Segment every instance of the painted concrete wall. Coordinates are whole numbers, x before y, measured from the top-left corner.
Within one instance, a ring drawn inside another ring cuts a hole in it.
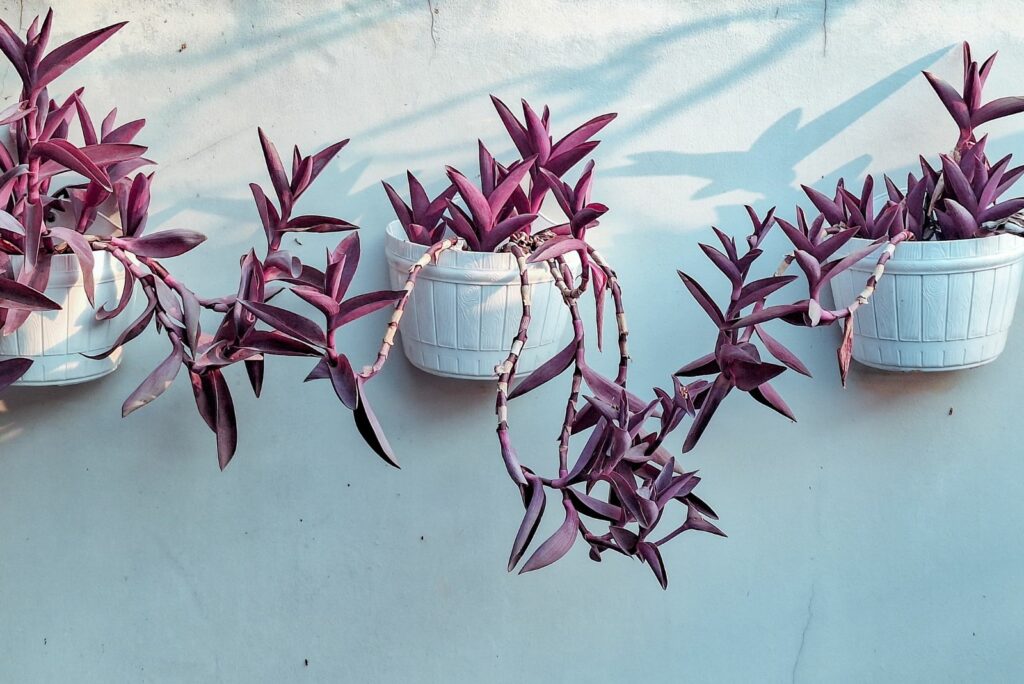
[[[841,390],[832,365],[837,331],[777,331],[808,360],[816,378],[789,377],[779,386],[801,419],[795,426],[742,397],[730,398],[687,466],[702,469],[704,495],[720,511],[729,539],[686,536],[665,549],[672,585],[663,593],[645,567],[616,557],[596,566],[579,547],[554,568],[517,578],[503,569],[521,509],[494,447],[491,387],[433,379],[396,358],[371,391],[405,467],[390,471],[368,452],[327,387],[300,384],[307,363],[275,362],[259,403],[239,391],[240,452],[226,473],[218,473],[211,436],[195,414],[188,386],[179,383],[154,405],[122,422],[119,403],[167,351],[155,333],[135,343],[122,370],[100,383],[63,390],[10,392],[0,407],[0,682],[561,681],[1012,681],[1024,678],[1024,590],[1018,570],[1024,559],[1024,453],[1017,433],[1024,396],[1024,316],[1003,358],[992,366],[955,374],[907,378],[855,369],[849,390]],[[261,238],[246,185],[264,178],[254,128],[262,124],[280,144],[310,148],[348,135],[354,140],[306,201],[308,210],[337,213],[363,224],[366,262],[357,284],[364,289],[385,285],[381,230],[389,215],[378,181],[415,168],[439,185],[442,163],[472,166],[477,136],[509,150],[486,94],[549,103],[562,126],[610,109],[621,114],[600,148],[598,196],[614,209],[593,237],[620,270],[630,311],[637,388],[666,383],[669,373],[707,348],[713,334],[673,273],[681,267],[713,278],[696,246],[713,222],[734,233],[746,230],[740,204],[792,206],[799,184],[910,168],[918,154],[947,150],[955,131],[918,71],[928,67],[954,80],[959,74],[958,40],[1003,53],[988,86],[993,95],[1019,94],[1024,60],[1020,2],[630,2],[306,1],[57,0],[59,35],[128,18],[132,23],[79,71],[91,105],[150,119],[145,138],[160,165],[152,225],[205,230],[209,243],[174,266],[200,292],[213,295],[234,289],[238,255]],[[517,443],[526,462],[551,469],[560,390],[513,409]],[[383,323],[377,319],[347,335],[355,357],[369,358]],[[1020,152],[1024,131],[1020,124],[990,125],[995,150]],[[7,22],[25,26],[42,3],[4,1],[0,7]],[[7,101],[17,92],[9,69],[0,78]],[[304,240],[303,252],[313,259],[325,245]]]

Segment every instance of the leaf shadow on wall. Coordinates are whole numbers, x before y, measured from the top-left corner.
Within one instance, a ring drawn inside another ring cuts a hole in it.
[[[821,36],[821,2],[806,0],[787,6],[780,27],[765,45],[698,83],[691,83],[693,75],[704,70],[680,71],[684,87],[651,108],[636,109],[632,86],[662,63],[673,60],[686,41],[721,32],[729,33],[741,26],[761,26],[769,14],[763,7],[716,14],[654,30],[609,51],[604,46],[597,60],[582,66],[545,63],[520,74],[458,92],[448,83],[442,97],[397,117],[382,111],[377,123],[361,130],[336,131],[315,144],[321,145],[343,136],[352,136],[354,149],[373,149],[375,142],[391,139],[425,121],[453,115],[466,106],[489,111],[488,95],[494,93],[513,103],[519,95],[538,100],[559,99],[555,114],[560,121],[571,121],[609,109],[637,110],[623,117],[605,137],[600,157],[606,158],[629,143],[636,133],[661,124],[734,86],[739,78],[761,72],[802,45]],[[262,66],[291,64],[298,55],[308,56],[309,45],[330,57],[330,45],[421,8],[406,3],[385,12],[372,2],[320,13],[271,31],[236,23],[219,47],[174,56],[192,73],[214,72],[214,78],[197,79],[196,85],[176,84],[179,99],[199,101],[232,89],[256,87],[269,80]],[[397,181],[406,167],[419,174],[425,165],[435,165],[439,156],[456,163],[475,156],[475,147],[465,141],[437,144],[421,140],[393,152],[374,151],[371,157],[352,157],[353,148],[342,152],[340,165],[361,167],[394,161],[401,165],[385,177]],[[367,216],[377,223],[386,212],[386,202],[377,182],[356,190],[358,175],[346,170],[341,184],[326,179],[310,190],[308,202],[329,198],[333,206],[343,205],[345,217],[358,222]],[[208,197],[191,197],[159,211],[152,220],[158,226],[188,210],[237,220],[243,211],[248,219],[255,216],[239,200],[218,200],[217,195],[236,190],[215,184],[207,186]],[[491,130],[478,132],[490,144],[512,149],[496,119]],[[429,189],[440,184],[444,175],[439,165],[421,176]],[[290,144],[295,136],[279,131],[270,132],[280,145]],[[153,62],[154,68],[165,67],[166,55],[143,57]],[[164,167],[179,164],[202,153],[203,149]],[[832,3],[831,16],[843,10],[843,3]],[[537,52],[547,52],[541,44]],[[330,91],[331,81],[323,84]]]
[[[847,99],[809,122],[801,124],[802,109],[794,109],[769,126],[747,150],[698,153],[661,150],[631,154],[627,165],[607,170],[604,177],[693,177],[707,180],[706,184],[691,196],[692,200],[706,199],[735,191],[747,191],[765,199],[754,206],[764,211],[770,206],[777,206],[788,213],[789,208],[807,201],[798,186],[797,166],[920,74],[922,70],[950,51],[948,46],[917,59]],[[815,182],[808,178],[806,184],[824,188],[833,187],[839,178],[860,178],[870,164],[871,156],[863,153],[847,161]],[[742,225],[746,221],[742,207],[726,207],[722,222]]]

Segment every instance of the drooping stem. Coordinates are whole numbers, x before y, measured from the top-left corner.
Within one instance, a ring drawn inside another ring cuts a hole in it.
[[[593,261],[604,272],[612,298],[616,314],[616,323],[618,332],[619,364],[615,383],[624,387],[627,379],[629,358],[628,345],[628,337],[629,333],[620,282],[615,271],[597,250],[588,246],[588,253]]]
[[[449,238],[431,246],[409,269],[403,289],[404,293],[395,306],[376,359],[373,365],[366,367],[361,374],[366,379],[371,378],[381,370],[386,362],[391,350],[395,343],[395,336],[398,330],[408,302],[414,289],[416,281],[422,269],[430,263],[436,261],[440,254],[447,250],[454,249],[461,244],[459,239]]]
[[[905,241],[914,239],[913,233],[908,230],[904,230],[889,240],[878,259],[872,273],[866,282],[864,289],[858,294],[853,302],[843,309],[823,312],[823,321],[826,315],[832,316],[834,320],[852,317],[859,307],[867,304],[877,288],[878,283],[884,275],[886,264],[894,255],[897,245]]]
[[[529,268],[527,262],[527,253],[523,247],[511,241],[507,248],[515,257],[519,271],[522,312],[518,330],[513,340],[509,354],[504,361],[495,368],[498,375],[496,409],[498,420],[497,431],[503,459],[509,474],[516,483],[522,485],[528,484],[510,441],[508,419],[508,392],[521,354],[526,343],[531,317],[531,286],[529,280]]]

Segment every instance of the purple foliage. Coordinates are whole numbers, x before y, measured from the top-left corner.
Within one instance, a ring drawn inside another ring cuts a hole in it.
[[[859,196],[850,193],[840,179],[833,199],[804,185],[805,193],[830,226],[836,228],[856,228],[858,237],[873,239],[896,236],[907,230],[916,239],[954,240],[981,237],[1000,231],[1020,232],[1024,220],[1018,215],[1024,208],[1024,197],[998,201],[1024,174],[1024,166],[1010,167],[1011,156],[1007,155],[993,163],[985,156],[987,137],[977,138],[976,127],[990,121],[1024,111],[1024,97],[1004,97],[982,104],[982,91],[995,59],[995,53],[980,64],[972,59],[970,45],[963,43],[964,68],[963,89],[959,91],[927,71],[926,77],[959,128],[958,140],[950,153],[939,157],[938,171],[924,157],[920,157],[921,177],[908,173],[906,185],[902,191],[889,177],[884,178],[888,200],[876,215],[873,206],[874,181],[869,175]]]
[[[53,255],[73,254],[80,263],[87,297],[94,306],[93,251],[105,250],[127,265],[125,292],[129,295],[140,277],[148,296],[155,297],[155,274],[132,263],[132,257],[168,258],[189,251],[205,239],[201,234],[184,230],[169,230],[144,235],[153,176],[137,170],[153,163],[143,157],[147,148],[132,142],[145,123],[142,119],[116,125],[116,109],[105,116],[98,131],[83,98],[84,88],[78,88],[62,101],[52,99],[47,88],[54,79],[68,71],[124,26],[123,22],[82,35],[48,51],[53,18],[52,9],[42,20],[35,18],[23,39],[0,19],[0,48],[19,76],[23,85],[18,101],[0,113],[0,125],[7,127],[11,144],[0,145],[0,334],[13,334],[33,311],[60,308],[42,294],[46,290]],[[7,386],[28,369],[32,361],[17,359],[5,363],[0,388]],[[126,308],[131,296],[124,296],[113,309],[99,309],[99,318],[114,317]],[[125,330],[124,342],[140,333],[147,326],[136,323]],[[65,181],[68,173],[80,175],[84,181]],[[15,269],[10,256],[20,256],[20,266]]]
[[[620,367],[615,378],[605,377],[587,363],[584,334],[577,303],[580,288],[562,290],[573,317],[575,334],[569,346],[517,384],[507,398],[516,399],[572,369],[570,393],[559,443],[559,469],[556,477],[544,477],[519,464],[509,437],[503,393],[499,386],[499,438],[510,474],[519,484],[526,512],[512,548],[509,570],[526,557],[521,573],[551,565],[569,551],[578,536],[590,547],[590,558],[599,562],[606,551],[633,557],[648,565],[662,587],[668,586],[667,571],[659,548],[685,531],[694,530],[725,536],[712,521],[718,519],[713,510],[693,492],[701,478],[685,470],[663,445],[672,433],[684,426],[683,454],[693,450],[728,395],[740,391],[793,421],[795,415],[771,383],[787,370],[810,374],[798,357],[764,330],[774,319],[806,328],[850,319],[852,309],[827,310],[818,298],[828,281],[864,256],[836,257],[837,251],[855,234],[856,228],[830,229],[821,217],[808,224],[801,211],[796,226],[774,218],[774,210],[762,219],[748,206],[752,229],[742,250],[733,238],[714,228],[720,246],[700,245],[705,254],[731,284],[729,300],[721,306],[696,279],[680,271],[680,278],[716,331],[713,351],[678,369],[670,391],[655,387],[653,399],[643,399],[626,389],[628,355],[625,345],[626,328],[620,298],[614,296],[620,332]],[[762,253],[761,245],[774,225],[780,225],[794,249],[774,275],[754,279],[752,272]],[[526,556],[545,511],[545,488],[560,493],[565,515],[555,533]],[[795,261],[808,282],[808,298],[769,306],[767,300],[799,277],[783,273]],[[559,251],[547,247],[563,238],[538,236],[530,261],[547,261],[553,272],[567,275]],[[589,269],[602,271],[614,294],[619,291],[613,270],[589,247]],[[568,457],[573,438],[584,442],[574,461]],[[510,382],[514,372],[514,352],[511,361],[500,381]]]
[[[294,213],[299,198],[348,141],[341,141],[307,157],[295,147],[290,172],[286,170],[275,146],[260,129],[259,137],[273,191],[273,200],[258,183],[249,185],[268,241],[266,255],[260,259],[253,249],[243,256],[237,294],[202,300],[165,271],[157,281],[165,284],[150,300],[145,316],[155,316],[172,345],[171,355],[144,380],[122,407],[124,416],[149,403],[167,389],[183,365],[190,379],[198,411],[216,437],[219,464],[222,469],[231,461],[237,446],[237,424],[232,397],[224,372],[227,366],[243,363],[254,395],[261,395],[265,361],[269,356],[302,356],[317,360],[306,380],[329,379],[340,401],[353,412],[358,429],[372,450],[391,465],[398,466],[391,448],[366,397],[365,383],[377,370],[356,372],[346,355],[336,349],[336,335],[340,327],[383,308],[393,307],[405,296],[405,291],[382,291],[351,295],[349,291],[360,259],[359,238],[355,233],[340,241],[328,254],[324,270],[306,264],[280,246],[286,233],[329,233],[355,230],[353,223],[331,216]],[[321,323],[276,304],[284,291],[315,307],[322,317]],[[221,321],[209,332],[204,331],[200,318],[203,309],[221,313]]]
[[[546,106],[540,116],[526,101],[522,102],[525,121],[520,122],[502,101],[492,95],[492,101],[520,157],[505,164],[498,162],[482,142],[478,142],[479,186],[456,168],[446,167],[451,185],[434,200],[429,200],[422,186],[412,173],[408,173],[410,204],[406,203],[389,183],[383,184],[392,206],[410,241],[426,245],[438,244],[448,232],[466,241],[469,250],[489,252],[502,248],[514,233],[529,234],[548,193],[552,193],[566,214],[567,222],[553,229],[558,234],[572,234],[581,240],[587,228],[592,227],[608,207],[589,203],[593,164],[589,164],[574,187],[560,180],[568,171],[592,152],[600,142],[590,139],[615,118],[615,114],[600,115],[582,124],[556,142],[552,138],[549,126],[550,112]],[[456,193],[462,204],[453,201]]]

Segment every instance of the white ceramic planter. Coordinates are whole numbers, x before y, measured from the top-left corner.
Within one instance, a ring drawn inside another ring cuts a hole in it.
[[[133,316],[133,304],[115,320],[99,321],[86,296],[78,261],[73,255],[55,255],[52,259],[49,283],[45,295],[62,306],[61,310],[32,313],[22,327],[11,335],[0,337],[0,358],[19,357],[31,358],[35,362],[16,385],[31,386],[71,385],[96,379],[112,372],[120,365],[123,350],[118,350],[105,359],[95,360],[84,357],[83,353],[95,354],[108,350]],[[124,281],[124,267],[106,252],[94,252],[95,299],[98,306],[114,306],[118,300]]]
[[[467,379],[495,379],[494,367],[506,359],[513,338],[517,332],[522,312],[519,271],[514,257],[507,253],[483,253],[448,250],[439,256],[437,264],[428,265],[421,271],[402,320],[399,333],[405,355],[413,365],[435,375]],[[518,365],[519,374],[530,372],[556,353],[565,339],[569,320],[568,312],[546,266],[536,264],[528,270],[532,287],[531,322],[528,340]],[[400,224],[396,220],[387,226],[385,246],[392,289],[403,288],[409,269],[426,251],[426,247],[408,241]]]
[[[1003,351],[1016,306],[1024,265],[1024,239],[1010,234],[965,240],[906,242],[898,245],[868,306],[862,307],[855,316],[853,356],[860,363],[880,369],[900,371],[939,371],[969,368],[991,362]],[[849,304],[863,288],[877,261],[880,250],[832,280],[831,285],[837,308]],[[856,238],[844,247],[845,254],[870,244],[867,240]]]

